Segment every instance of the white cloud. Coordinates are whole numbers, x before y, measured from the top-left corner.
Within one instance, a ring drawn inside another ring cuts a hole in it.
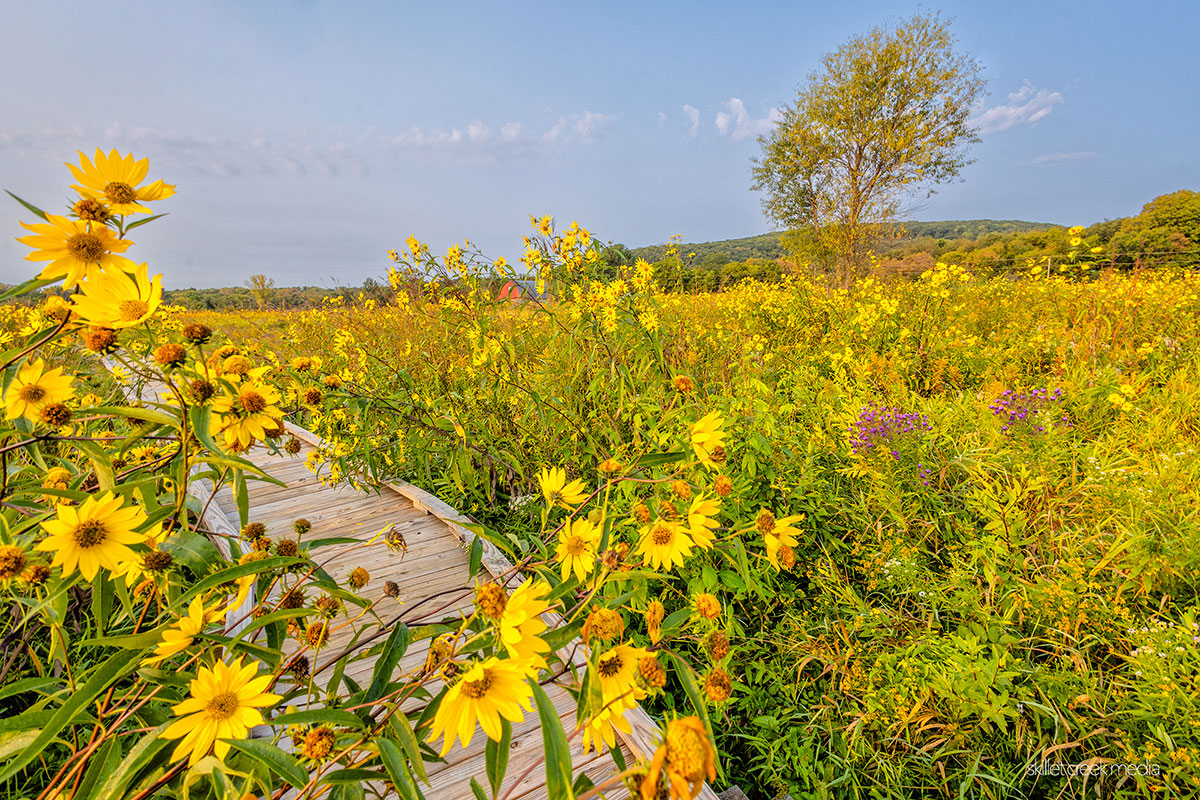
[[[1096,152],[1088,151],[1075,151],[1071,152],[1061,152],[1049,153],[1038,156],[1024,163],[1028,165],[1046,165],[1066,163],[1094,158],[1098,155]]]
[[[665,124],[668,120],[668,115],[664,112],[657,112],[657,118],[660,125]]]
[[[558,121],[548,130],[543,134],[542,138],[543,142],[550,143],[556,142],[564,133],[568,128],[568,120],[564,117],[560,117]]]
[[[700,115],[699,109],[688,104],[681,106],[684,113],[690,121],[689,136],[694,137],[698,134]]]
[[[80,147],[90,154],[98,142],[107,151],[111,146],[155,159],[168,159],[174,168],[185,167],[201,174],[223,178],[241,175],[364,175],[370,165],[395,165],[397,154],[408,153],[419,158],[435,158],[474,164],[521,158],[540,146],[594,140],[609,132],[617,118],[610,114],[585,111],[562,116],[540,138],[519,121],[510,121],[495,129],[479,119],[460,127],[430,128],[414,125],[402,131],[381,131],[373,126],[357,133],[334,126],[320,131],[251,129],[242,135],[221,135],[123,125],[120,121],[90,129],[75,125],[0,129],[0,153],[25,158],[59,157]]]
[[[728,112],[723,111],[716,114],[715,125],[719,134],[730,136],[731,140],[735,141],[767,133],[775,123],[782,119],[782,115],[779,109],[772,107],[766,116],[762,118],[754,118],[749,115],[742,100],[733,96],[724,105]]]
[[[481,122],[475,121],[467,126],[467,134],[468,138],[471,142],[476,143],[487,141],[491,136],[491,132],[489,128]]]
[[[522,126],[520,122],[510,122],[502,127],[500,133],[500,140],[504,142],[515,142],[521,138],[522,130]]]
[[[1035,88],[1027,79],[1018,91],[1008,94],[1007,103],[980,111],[970,122],[979,128],[979,132],[984,135],[1000,132],[1022,125],[1033,124],[1049,115],[1054,107],[1065,101],[1060,92]]]
[[[581,141],[590,141],[605,135],[617,118],[613,115],[589,111],[585,111],[582,115],[577,114],[570,117],[562,116],[556,121],[554,125],[543,134],[542,141],[547,144],[576,140]]]
[[[606,130],[615,119],[613,115],[585,111],[584,116],[576,121],[574,128],[576,136],[582,139],[589,139]]]

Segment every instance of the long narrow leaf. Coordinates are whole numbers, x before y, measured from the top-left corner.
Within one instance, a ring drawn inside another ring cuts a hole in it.
[[[532,689],[542,733],[546,772],[546,786],[549,800],[575,800],[572,788],[572,763],[566,735],[556,709],[542,688],[533,678],[528,681]]]
[[[69,694],[65,701],[45,724],[37,738],[0,772],[0,783],[6,782],[41,754],[48,744],[56,738],[60,732],[76,719],[77,714],[93,702],[110,685],[131,670],[142,657],[143,651],[121,651],[113,655],[93,672],[88,680],[73,693]],[[19,720],[20,716],[13,719]]]

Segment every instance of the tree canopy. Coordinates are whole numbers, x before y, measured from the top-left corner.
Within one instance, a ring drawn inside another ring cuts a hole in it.
[[[754,160],[754,188],[762,191],[765,214],[800,235],[789,237],[790,245],[808,259],[836,265],[841,280],[850,280],[864,269],[871,246],[897,220],[905,200],[957,176],[968,162],[967,145],[979,140],[969,123],[971,109],[984,89],[980,65],[973,57],[956,52],[948,21],[934,15],[916,15],[893,30],[880,27],[848,41],[836,51],[826,54],[772,132],[759,138],[763,154]]]

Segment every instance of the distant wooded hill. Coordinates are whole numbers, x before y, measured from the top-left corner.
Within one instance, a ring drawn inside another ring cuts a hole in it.
[[[937,240],[977,239],[987,234],[1010,234],[1055,229],[1055,224],[1018,220],[956,220],[925,222],[908,222],[903,224],[904,234],[899,241],[925,238]],[[694,261],[700,263],[723,263],[748,260],[752,258],[775,259],[785,256],[786,252],[781,242],[782,234],[777,232],[736,239],[679,245],[678,252],[684,256],[694,252]],[[666,257],[667,245],[663,244],[630,249],[630,256],[656,262]]]

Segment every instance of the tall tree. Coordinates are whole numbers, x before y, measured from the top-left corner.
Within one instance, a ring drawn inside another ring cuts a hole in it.
[[[263,274],[253,274],[246,283],[257,305],[260,310],[266,307],[273,294],[275,286],[275,280],[267,277]]]
[[[803,258],[835,264],[839,279],[846,285],[866,270],[872,245],[896,222],[905,201],[955,178],[967,163],[966,146],[979,140],[968,119],[984,88],[980,64],[972,57],[955,51],[948,20],[931,14],[914,16],[895,29],[877,28],[865,35],[854,37],[833,53],[827,53],[770,134],[759,137],[763,155],[754,159],[754,189],[764,192],[764,213],[793,232],[786,240]]]

